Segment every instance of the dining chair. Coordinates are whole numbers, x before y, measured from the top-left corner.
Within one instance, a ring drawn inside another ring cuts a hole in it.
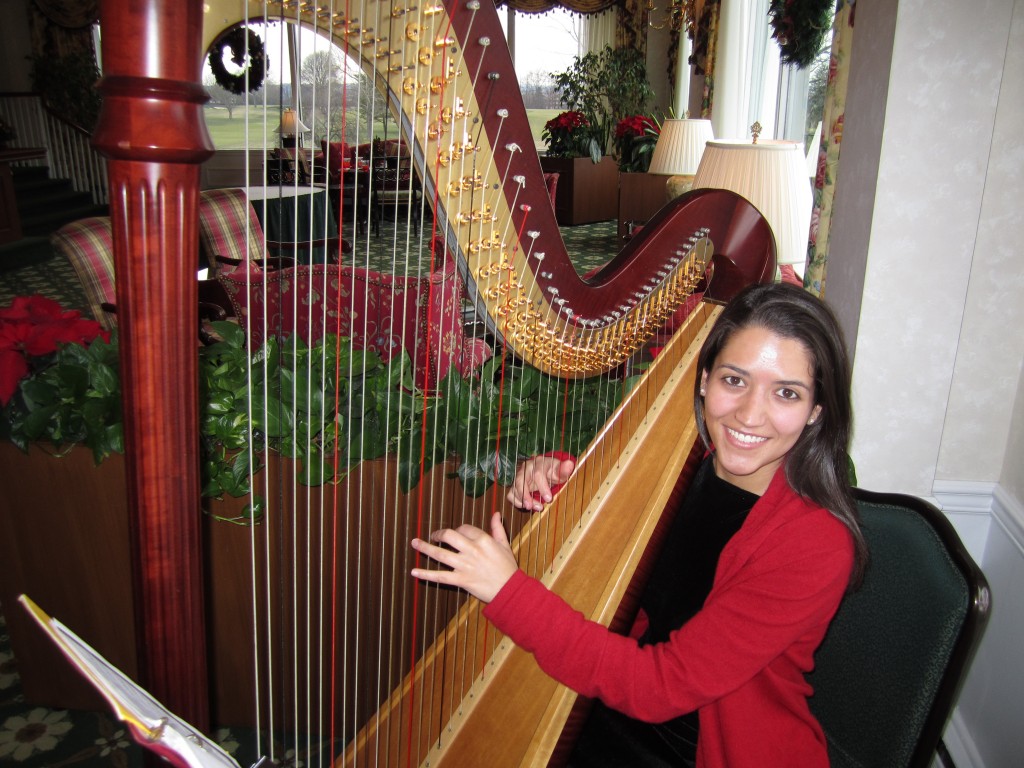
[[[869,548],[869,559],[862,585],[844,598],[815,657],[815,669],[806,677],[815,690],[808,701],[827,738],[830,763],[835,768],[928,768],[942,751],[941,737],[989,614],[990,594],[986,580],[942,512],[923,500],[908,495],[873,493],[857,489],[855,493],[863,532]]]

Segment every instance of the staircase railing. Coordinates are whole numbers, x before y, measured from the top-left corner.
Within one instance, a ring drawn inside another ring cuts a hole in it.
[[[25,165],[48,165],[51,177],[69,179],[75,191],[89,193],[95,205],[107,205],[109,201],[107,169],[106,160],[92,147],[90,132],[63,119],[46,108],[40,96],[35,93],[0,93],[0,114],[14,129],[18,147],[44,147],[48,153],[45,159],[24,161]]]

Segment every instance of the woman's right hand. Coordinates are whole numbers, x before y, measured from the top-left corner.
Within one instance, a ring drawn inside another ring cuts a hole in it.
[[[518,466],[514,480],[507,496],[508,501],[517,507],[529,511],[541,511],[552,499],[552,488],[564,484],[574,472],[575,462],[571,459],[562,459],[550,456],[535,456],[523,462]]]

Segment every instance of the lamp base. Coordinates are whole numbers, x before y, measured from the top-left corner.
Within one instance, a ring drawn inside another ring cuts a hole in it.
[[[691,190],[692,188],[694,177],[693,175],[678,175],[669,177],[666,183],[666,201],[670,201]]]

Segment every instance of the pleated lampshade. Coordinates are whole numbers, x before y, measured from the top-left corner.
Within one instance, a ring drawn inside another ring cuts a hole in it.
[[[710,120],[694,119],[669,119],[664,121],[653,155],[648,172],[652,174],[667,175],[671,177],[667,183],[667,198],[672,199],[688,189],[691,184],[707,142],[714,138]]]
[[[709,141],[693,181],[693,188],[716,188],[734,191],[750,201],[768,221],[775,236],[777,249],[777,264],[791,264],[798,275],[802,276],[806,259],[812,207],[812,197],[802,145],[796,142],[778,141],[760,141],[756,144],[726,141]]]

